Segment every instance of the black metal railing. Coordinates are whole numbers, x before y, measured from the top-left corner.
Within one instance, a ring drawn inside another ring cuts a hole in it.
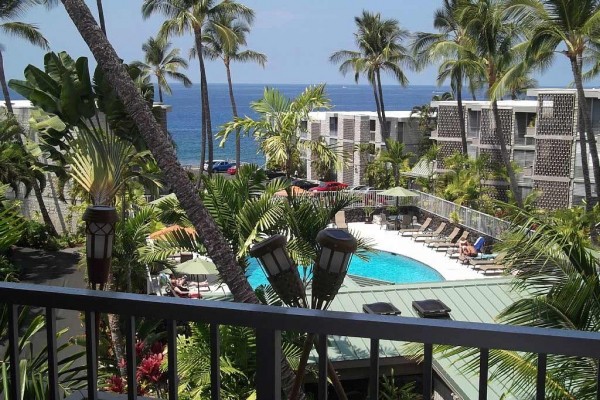
[[[0,283],[0,301],[9,306],[9,321],[8,338],[10,346],[11,398],[16,400],[19,386],[18,361],[18,306],[23,305],[46,308],[50,399],[58,399],[58,365],[56,341],[56,309],[83,311],[85,315],[87,365],[88,399],[97,399],[97,376],[95,320],[97,313],[114,313],[125,318],[127,329],[126,352],[129,383],[135,382],[135,317],[148,317],[165,320],[168,334],[168,395],[170,400],[177,399],[176,321],[195,321],[210,324],[211,340],[211,399],[219,400],[219,325],[247,326],[256,330],[258,367],[256,377],[257,399],[281,399],[281,331],[310,332],[319,335],[319,343],[326,344],[328,335],[371,338],[369,397],[378,399],[379,355],[379,340],[386,340],[424,343],[423,378],[423,395],[426,400],[432,397],[433,364],[432,350],[434,344],[442,344],[480,348],[480,360],[479,399],[485,399],[487,394],[488,360],[490,349],[504,349],[538,354],[537,399],[545,399],[546,355],[553,354],[600,359],[600,333],[510,326],[503,325],[339,312],[333,312],[225,302],[184,299],[14,283]],[[323,344],[319,349],[319,399],[326,399],[327,375],[326,371],[327,347]],[[128,399],[137,399],[135,385],[129,385]]]

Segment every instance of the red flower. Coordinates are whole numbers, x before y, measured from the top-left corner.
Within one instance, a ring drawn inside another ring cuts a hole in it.
[[[125,393],[125,382],[120,376],[114,375],[108,379],[108,383],[107,390],[113,392],[122,394]]]
[[[138,380],[145,379],[151,382],[157,382],[162,379],[163,375],[160,370],[160,366],[163,360],[163,353],[157,354],[151,354],[142,359],[138,366],[136,375]]]

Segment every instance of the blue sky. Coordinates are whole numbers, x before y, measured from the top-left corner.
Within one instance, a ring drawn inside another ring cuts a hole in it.
[[[352,76],[343,77],[327,58],[336,50],[353,48],[354,17],[364,9],[375,12],[381,12],[384,17],[397,19],[403,27],[411,31],[432,31],[432,12],[441,5],[439,0],[247,0],[242,2],[255,10],[256,18],[249,40],[249,48],[266,54],[269,60],[265,69],[249,64],[233,65],[233,81],[240,83],[309,83],[350,84],[354,82]],[[162,22],[160,15],[144,21],[140,13],[142,0],[103,0],[108,36],[120,57],[129,62],[143,57],[141,46],[148,37],[156,34]],[[50,11],[39,7],[28,12],[21,20],[37,24],[50,42],[53,51],[66,51],[73,57],[86,56],[90,57],[90,64],[94,65],[93,58],[63,8],[59,6]],[[0,42],[4,47],[6,77],[22,79],[24,67],[29,63],[41,66],[44,52],[29,45],[20,40],[0,35]],[[543,75],[537,77],[542,86],[566,86],[571,80],[571,72],[567,62],[559,56],[552,68]],[[419,73],[407,71],[411,84],[431,85],[435,83],[436,74],[433,67]],[[226,82],[223,65],[218,62],[208,62],[207,74],[209,83]],[[181,48],[185,57],[192,43],[190,37],[173,38],[174,46]],[[199,82],[198,63],[192,60],[187,75],[195,82]],[[96,11],[95,1],[86,0],[95,15]],[[386,83],[394,83],[389,78]]]

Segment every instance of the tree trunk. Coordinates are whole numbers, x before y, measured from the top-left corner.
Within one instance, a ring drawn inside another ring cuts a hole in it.
[[[570,59],[574,77],[575,85],[577,89],[578,104],[583,118],[584,127],[587,137],[587,141],[589,145],[589,150],[592,160],[592,167],[595,183],[594,187],[596,192],[596,198],[600,197],[600,161],[597,148],[595,136],[593,130],[582,82],[581,69],[581,55],[576,58],[572,57]]]
[[[160,82],[157,83],[159,94],[159,99],[160,103],[163,103],[163,93],[162,88],[160,84]]]
[[[518,187],[515,174],[511,164],[510,157],[508,153],[506,142],[501,128],[501,124],[498,107],[497,100],[493,100],[492,103],[493,114],[495,122],[495,134],[500,144],[501,154],[503,162],[508,174],[510,187],[516,202],[519,208],[523,208],[523,203],[520,191]]]
[[[230,247],[213,219],[201,201],[187,175],[179,163],[167,136],[155,119],[151,111],[138,91],[113,48],[104,35],[99,30],[88,8],[82,0],[62,0],[66,10],[106,76],[107,80],[120,99],[142,135],[168,182],[170,182],[177,197],[197,232],[202,243],[205,247],[208,255],[216,265],[223,280],[230,288],[236,302],[259,304],[258,299],[249,284]],[[282,385],[288,394],[294,380],[294,374],[286,360],[282,357]]]
[[[35,196],[45,225],[51,235],[56,237],[58,235],[45,204],[43,197],[41,188],[38,181],[34,177],[32,184]],[[8,112],[8,113],[14,117],[14,111],[12,107],[10,96],[6,80],[3,63],[3,55],[0,48],[0,87],[1,85],[6,107]],[[19,134],[19,141],[23,147],[25,145],[20,135]],[[19,127],[22,133],[26,134],[23,128],[19,123]],[[32,165],[27,165],[30,170]]]
[[[202,34],[199,28],[195,33],[195,38],[200,68],[201,80],[202,111],[204,124],[204,133],[206,137],[208,156],[208,174],[212,175],[212,165],[214,160],[213,147],[213,140],[210,111],[208,90],[204,60],[202,52],[203,53]]]
[[[202,185],[202,177],[204,170],[204,165],[206,161],[206,123],[204,105],[204,94],[203,96],[204,87],[202,83],[202,65],[200,65],[200,74],[201,82],[200,86],[201,94],[201,108],[202,113],[201,120],[201,134],[200,165],[200,169],[199,178],[197,182],[197,189]],[[201,41],[201,32],[195,32],[195,41],[196,51],[198,55],[199,59],[201,59],[202,44]],[[212,162],[207,162],[207,170],[212,171]]]
[[[99,18],[100,26],[105,36],[107,36],[106,28],[105,23],[104,15],[103,10],[102,0],[97,0],[97,6]]]
[[[380,127],[382,134],[382,139],[383,137],[383,120],[381,114],[381,107],[378,92],[377,94],[377,89],[376,82],[373,82],[372,85],[374,97],[376,105],[376,109],[379,123],[381,128]]]
[[[581,156],[584,182],[585,199],[586,205],[586,210],[591,211],[593,205],[592,200],[591,184],[589,170],[589,166],[587,152],[587,142],[583,120],[583,116],[580,110],[578,110],[577,119],[578,117],[578,123],[577,127],[579,134],[580,148],[580,152]]]
[[[384,104],[382,87],[380,75],[380,71],[377,69],[376,76],[377,84],[378,88],[379,98],[381,113],[382,135],[383,141],[387,140],[390,136],[390,132],[388,130],[387,122],[385,114],[385,109]]]
[[[462,150],[464,156],[468,155],[467,140],[466,128],[465,123],[464,111],[462,103],[462,75],[459,82],[457,82],[456,87],[456,93],[458,112],[460,132],[461,134]]]
[[[234,119],[238,117],[237,108],[234,96],[232,81],[231,76],[230,65],[229,58],[224,60],[226,70],[229,90],[229,94],[232,108],[232,112]],[[240,168],[241,158],[241,150],[240,131],[239,127],[236,131],[235,146],[236,154],[235,159],[236,165],[238,169]]]

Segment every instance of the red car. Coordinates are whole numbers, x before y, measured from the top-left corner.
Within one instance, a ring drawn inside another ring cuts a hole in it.
[[[229,168],[228,167],[227,173],[230,175],[235,175],[237,172],[237,167],[238,166],[234,165]]]
[[[324,191],[337,191],[345,189],[349,186],[348,185],[343,183],[337,182],[320,182],[319,186],[309,189],[309,191],[317,191],[319,192]]]

